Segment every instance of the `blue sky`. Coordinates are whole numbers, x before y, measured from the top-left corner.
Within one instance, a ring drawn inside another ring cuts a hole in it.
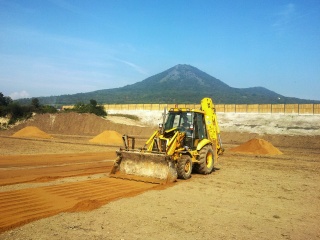
[[[103,0],[98,1],[80,0],[0,0],[0,92],[15,99],[23,97],[36,97],[69,94],[121,87],[132,84],[179,64],[189,64],[219,79],[232,87],[242,88],[258,86],[262,86],[285,96],[316,100],[320,100],[320,0],[283,1],[279,0],[219,0],[215,1],[193,0]]]

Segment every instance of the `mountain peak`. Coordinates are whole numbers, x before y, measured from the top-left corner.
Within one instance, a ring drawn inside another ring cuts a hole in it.
[[[195,67],[190,66],[192,65],[184,64],[178,64],[176,65],[172,68],[181,69],[188,69],[189,68],[190,69]]]
[[[92,92],[69,95],[54,96],[48,97],[42,97],[40,100],[42,104],[75,104],[78,102],[87,102],[94,99],[101,104],[108,103],[106,104],[115,103],[119,104],[130,103],[200,103],[201,99],[205,97],[213,98],[214,103],[237,104],[287,103],[309,103],[318,101],[311,101],[294,98],[288,98],[262,87],[240,88],[234,88],[229,86],[223,82],[191,65],[185,64],[179,64],[166,70],[139,82],[119,88],[99,90]]]
[[[158,81],[161,83],[169,81],[187,81],[189,80],[194,81],[198,84],[203,85],[203,80],[197,76],[197,74],[193,71],[192,66],[184,64],[179,64],[167,70],[167,74],[161,79]]]

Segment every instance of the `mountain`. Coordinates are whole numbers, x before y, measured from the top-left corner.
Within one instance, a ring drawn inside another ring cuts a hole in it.
[[[120,104],[131,103],[199,103],[203,97],[211,97],[216,104],[264,104],[287,103],[315,103],[320,101],[313,101],[286,97],[262,87],[240,88],[234,88],[198,69],[192,66],[183,64],[179,64],[165,71],[150,77],[137,83],[119,88],[99,90],[91,92],[57,96],[43,97],[38,98],[41,104],[68,104],[72,105],[80,102],[87,103],[92,99],[96,100],[100,104],[112,104],[116,103]],[[26,99],[19,99],[20,103],[26,101]]]

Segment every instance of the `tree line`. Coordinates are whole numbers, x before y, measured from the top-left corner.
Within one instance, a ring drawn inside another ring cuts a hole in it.
[[[13,124],[19,120],[23,120],[32,117],[33,113],[41,114],[48,113],[57,113],[61,111],[53,106],[49,105],[42,105],[38,98],[32,98],[30,103],[22,105],[17,101],[13,101],[10,96],[4,96],[2,92],[0,92],[0,117],[8,118],[9,120],[8,124]],[[96,115],[104,117],[107,116],[107,112],[105,111],[103,106],[97,104],[97,100],[91,99],[89,104],[85,104],[80,102],[74,105],[73,108],[64,111],[72,111],[80,113],[92,113]]]

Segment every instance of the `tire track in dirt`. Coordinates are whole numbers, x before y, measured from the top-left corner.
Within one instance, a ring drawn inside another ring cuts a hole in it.
[[[50,181],[55,179],[69,177],[89,175],[110,172],[113,165],[113,160],[116,156],[115,152],[103,152],[101,153],[69,154],[54,154],[40,155],[6,156],[0,156],[0,186],[12,185],[17,183],[40,182]]]
[[[69,177],[89,175],[101,173],[109,173],[113,165],[113,161],[101,161],[99,162],[87,163],[81,164],[77,164],[66,166],[56,166],[44,167],[40,170],[36,168],[32,169],[25,169],[1,170],[0,182],[0,186],[12,185],[12,184],[32,182],[41,182],[50,181],[54,179]]]
[[[100,178],[102,179],[97,179],[74,183],[68,183],[57,185],[12,191],[0,193],[0,207],[1,211],[0,226],[0,233],[8,230],[39,219],[55,215],[62,212],[89,211],[99,207],[113,200],[123,197],[133,196],[158,186],[153,184],[141,182],[130,181],[112,178]]]

